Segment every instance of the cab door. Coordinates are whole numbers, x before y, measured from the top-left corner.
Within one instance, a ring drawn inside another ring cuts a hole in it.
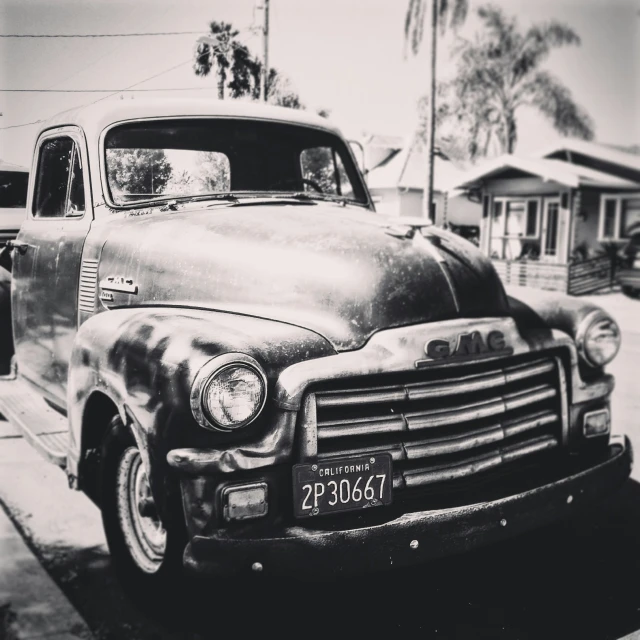
[[[91,201],[87,176],[87,153],[84,138],[77,128],[66,127],[44,134],[38,141],[27,218],[20,231],[13,254],[13,280],[12,301],[15,345],[19,374],[38,386],[46,397],[60,407],[65,407],[66,388],[69,358],[77,327],[77,309],[79,278],[83,245],[91,223],[91,217],[85,204]]]

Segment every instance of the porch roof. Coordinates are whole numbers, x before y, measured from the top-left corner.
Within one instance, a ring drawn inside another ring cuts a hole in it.
[[[599,143],[575,139],[567,138],[559,141],[540,150],[535,156],[541,158],[546,158],[564,152],[569,154],[573,153],[586,156],[612,164],[628,168],[636,171],[640,171],[640,155],[629,150]]]
[[[542,158],[524,158],[507,154],[489,161],[467,172],[459,183],[455,184],[455,188],[467,189],[481,187],[486,181],[499,177],[501,173],[511,170],[516,170],[539,178],[544,181],[551,181],[570,188],[577,188],[582,186],[601,187],[609,187],[625,189],[640,189],[640,183],[629,180],[580,165],[573,164],[565,161]]]
[[[385,161],[369,172],[367,182],[369,189],[381,189],[396,188],[424,190],[426,175],[426,150],[416,148],[410,144],[399,150]],[[461,180],[465,173],[456,167],[450,160],[444,158],[440,153],[436,151],[434,166],[434,189],[438,192],[450,191],[453,184]]]

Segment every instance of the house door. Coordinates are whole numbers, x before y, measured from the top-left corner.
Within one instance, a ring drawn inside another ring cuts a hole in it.
[[[566,263],[567,259],[566,255],[569,214],[569,210],[561,207],[560,199],[555,197],[553,198],[545,198],[543,204],[543,212],[541,236],[541,252],[540,256],[542,261],[561,264]]]

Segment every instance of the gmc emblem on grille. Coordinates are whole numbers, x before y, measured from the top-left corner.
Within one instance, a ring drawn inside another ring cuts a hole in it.
[[[513,350],[507,343],[504,334],[500,331],[495,330],[489,332],[485,338],[479,331],[459,334],[453,341],[442,339],[432,339],[425,344],[424,351],[428,358],[416,361],[415,365],[419,368],[443,361],[480,359],[502,355],[511,355]]]

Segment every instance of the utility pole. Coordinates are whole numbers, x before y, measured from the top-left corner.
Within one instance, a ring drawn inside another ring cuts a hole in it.
[[[427,159],[427,172],[426,187],[423,200],[423,217],[432,221],[435,225],[435,219],[431,219],[434,185],[434,166],[435,158],[434,149],[435,145],[436,89],[437,87],[436,76],[437,40],[438,18],[438,4],[437,0],[429,0],[431,44],[430,45],[430,97],[426,139]]]
[[[263,18],[263,54],[261,80],[260,92],[261,100],[267,102],[267,85],[269,69],[268,58],[269,21],[269,0],[262,0],[262,8],[264,13]]]

